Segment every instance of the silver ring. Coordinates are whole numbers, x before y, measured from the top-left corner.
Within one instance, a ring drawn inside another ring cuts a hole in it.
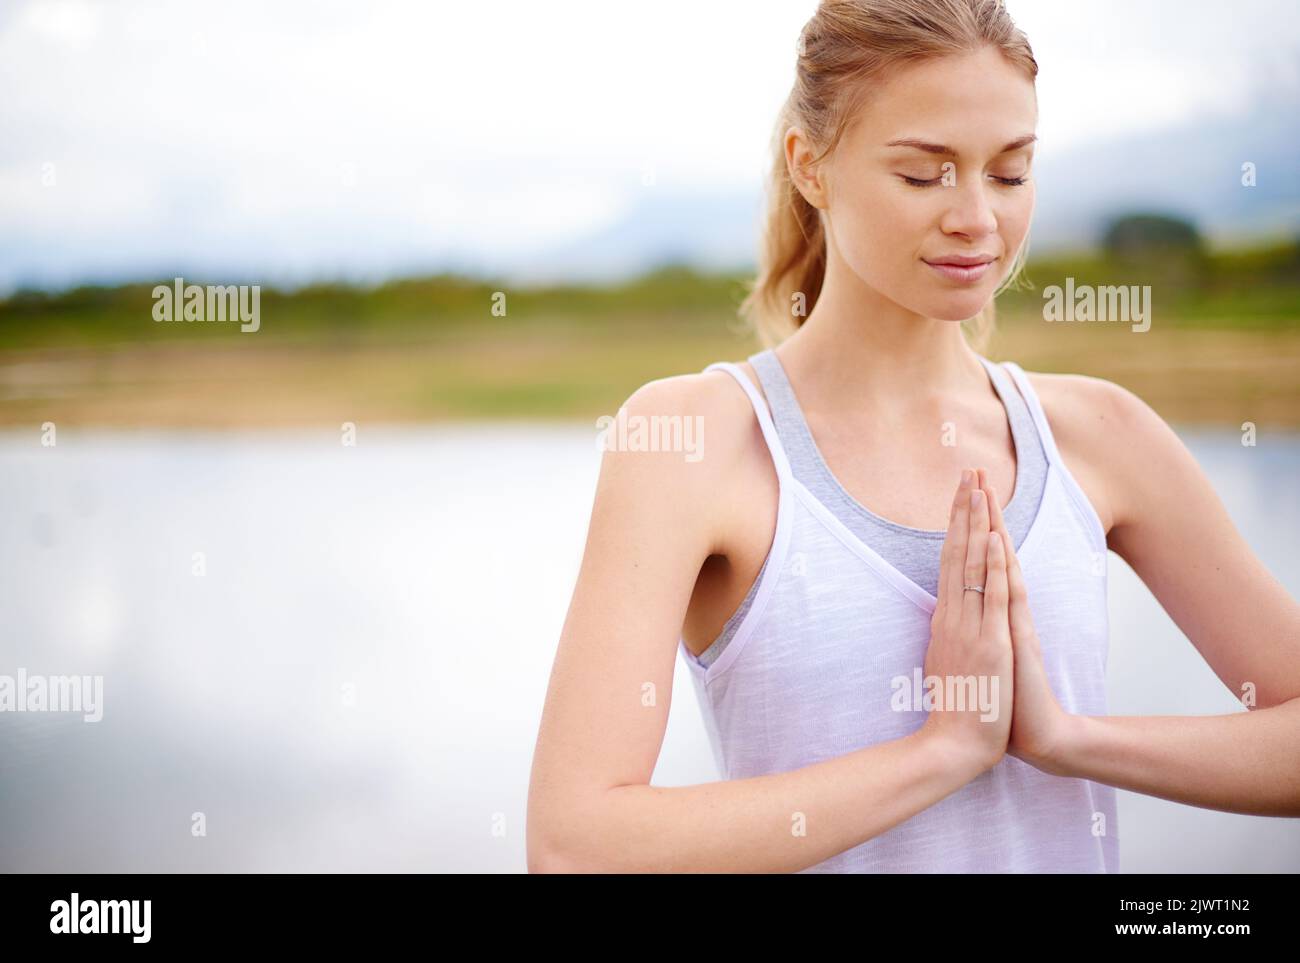
[[[983,594],[985,590],[982,586],[971,585],[967,585],[963,587],[963,591],[969,591],[973,590],[979,592]]]

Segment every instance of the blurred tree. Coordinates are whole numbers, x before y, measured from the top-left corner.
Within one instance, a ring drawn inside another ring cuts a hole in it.
[[[1180,217],[1157,213],[1130,213],[1118,217],[1111,221],[1102,238],[1102,246],[1108,260],[1126,274],[1145,278],[1148,283],[1202,289],[1212,283],[1210,258],[1205,241],[1193,223]]]
[[[1123,215],[1113,220],[1105,231],[1102,242],[1107,253],[1118,258],[1142,257],[1147,254],[1180,252],[1196,254],[1204,252],[1205,245],[1200,233],[1192,223],[1180,218],[1161,214],[1144,213]]]

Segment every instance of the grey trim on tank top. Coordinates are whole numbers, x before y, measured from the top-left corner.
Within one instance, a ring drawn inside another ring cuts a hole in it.
[[[849,494],[831,472],[815,442],[785,370],[771,348],[748,357],[759,379],[794,477],[801,483],[859,538],[903,574],[935,596],[938,588],[938,559],[946,533],[901,525],[876,515]],[[1017,550],[1023,542],[1038,511],[1046,481],[1048,463],[1042,441],[1026,403],[1002,367],[978,355],[990,376],[991,382],[1006,411],[1016,456],[1016,478],[1010,502],[1003,509],[1004,524]],[[768,564],[767,558],[737,611],[728,620],[720,634],[697,659],[707,669],[729,643],[752,604]]]

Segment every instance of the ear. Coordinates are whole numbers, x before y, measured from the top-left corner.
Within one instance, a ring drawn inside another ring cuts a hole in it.
[[[808,203],[819,210],[825,210],[828,206],[827,193],[824,172],[821,166],[811,164],[816,155],[812,145],[800,127],[790,127],[785,134],[783,143],[788,171],[793,184]]]

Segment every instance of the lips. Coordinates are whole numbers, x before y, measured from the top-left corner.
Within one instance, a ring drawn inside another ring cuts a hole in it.
[[[996,259],[992,255],[978,254],[976,255],[950,255],[934,259],[922,259],[935,271],[949,280],[967,283],[979,280],[989,269]]]
[[[974,255],[954,255],[931,259],[927,259],[927,263],[936,264],[949,264],[959,266],[973,266],[981,263],[985,263],[995,260],[994,256],[985,254],[978,254]]]

